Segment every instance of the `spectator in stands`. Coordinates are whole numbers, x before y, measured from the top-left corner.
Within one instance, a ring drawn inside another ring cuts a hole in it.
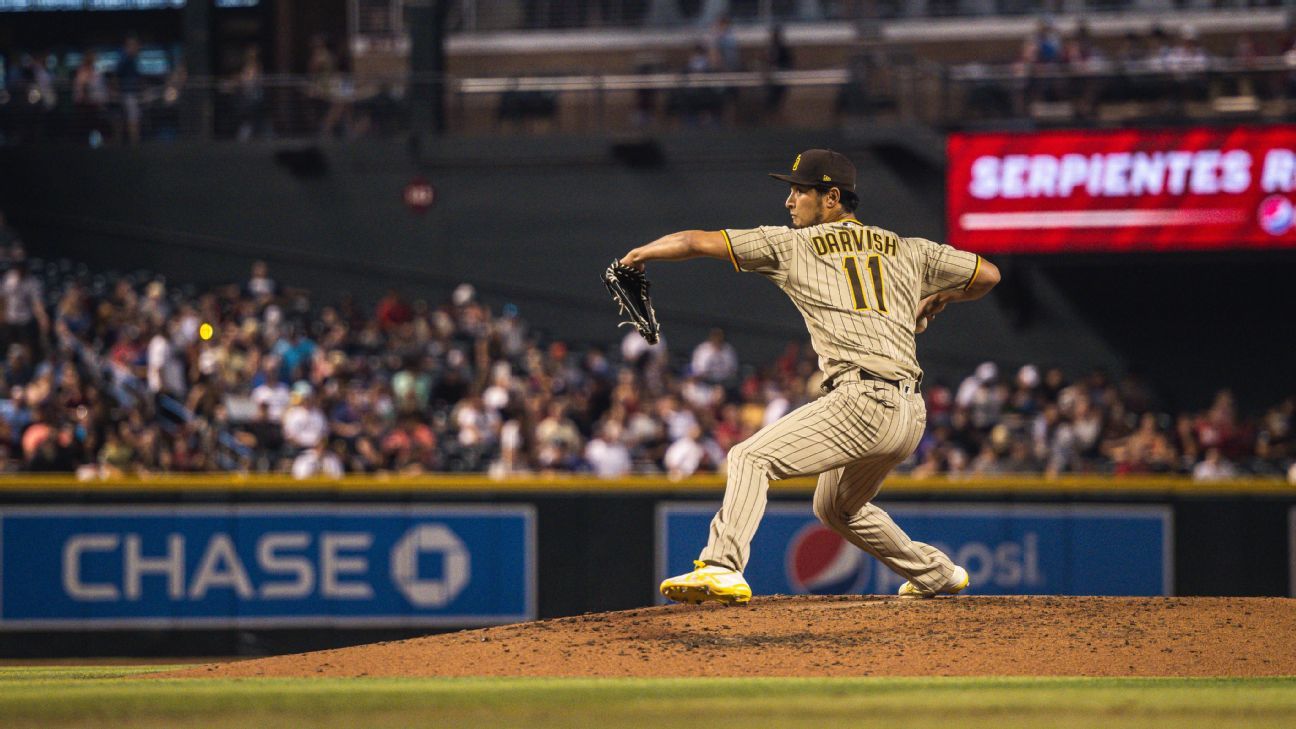
[[[92,50],[87,49],[73,77],[73,101],[78,122],[78,132],[82,139],[87,140],[91,146],[99,146],[103,140],[103,134],[107,127],[105,115],[109,99],[109,92],[106,78],[97,65],[97,54]]]
[[[1074,35],[1066,41],[1063,51],[1063,61],[1067,69],[1076,75],[1070,89],[1070,96],[1075,103],[1077,116],[1084,119],[1092,119],[1096,114],[1097,99],[1101,96],[1104,87],[1103,78],[1099,74],[1109,70],[1110,65],[1099,47],[1093,43],[1088,24],[1080,21]]]
[[[292,400],[292,393],[288,386],[280,380],[280,363],[277,357],[266,357],[262,366],[261,381],[251,390],[251,400],[258,405],[265,404],[268,409],[268,417],[279,422],[283,417]]]
[[[1193,468],[1192,475],[1193,481],[1206,482],[1225,480],[1235,477],[1237,472],[1233,464],[1224,458],[1219,448],[1207,448],[1205,458]]]
[[[310,125],[317,129],[323,130],[323,123],[331,105],[337,67],[337,63],[334,54],[330,49],[326,37],[322,35],[312,36],[307,67],[307,105]]]
[[[238,141],[245,142],[256,136],[262,136],[269,132],[266,114],[264,80],[264,70],[261,62],[259,49],[253,44],[245,49],[242,64],[232,83],[235,100],[235,112],[238,124],[236,135]]]
[[[1186,24],[1181,30],[1178,43],[1165,52],[1163,57],[1166,69],[1177,75],[1183,76],[1202,73],[1208,69],[1210,61],[1209,55],[1200,44],[1196,27]]]
[[[765,65],[768,72],[775,73],[792,70],[794,66],[794,57],[791,49],[786,42],[782,25],[776,25],[771,28],[770,35],[765,54]],[[767,114],[772,116],[777,114],[781,108],[787,89],[784,84],[776,82],[771,78],[766,87],[765,109]]]
[[[266,261],[258,260],[252,264],[250,275],[243,288],[244,294],[254,300],[260,306],[270,303],[280,292],[276,281],[269,276],[268,267]]]
[[[270,416],[270,402],[263,400],[255,403],[256,415],[249,421],[242,424],[234,435],[239,443],[252,451],[255,459],[254,467],[259,471],[278,470],[278,461],[285,444],[281,420]]]
[[[601,478],[618,478],[631,472],[632,462],[630,452],[622,440],[622,425],[614,419],[602,421],[596,430],[596,435],[585,447],[584,456],[594,474]]]
[[[166,328],[161,325],[153,325],[147,348],[147,383],[149,391],[155,395],[168,395],[183,399],[187,393],[184,366]],[[173,319],[169,327],[173,336],[176,328],[176,323]]]
[[[383,330],[388,332],[401,325],[409,323],[413,317],[413,311],[398,291],[390,288],[387,293],[378,304],[376,314],[378,323]]]
[[[4,316],[3,347],[16,343],[21,344],[37,358],[45,351],[50,333],[50,323],[43,300],[44,294],[43,286],[38,278],[31,273],[29,263],[20,248],[15,254],[15,259],[0,285],[0,299],[4,304]]]
[[[329,478],[339,478],[344,475],[345,469],[342,460],[336,451],[329,447],[328,441],[322,439],[314,445],[304,450],[294,459],[291,469],[292,476],[296,479],[305,479],[323,476]]]
[[[10,100],[9,108],[20,115],[15,141],[36,141],[49,136],[57,120],[56,111],[59,100],[54,77],[50,70],[49,53],[43,51],[30,54],[23,54],[19,62],[17,72],[9,82]]]
[[[300,381],[291,388],[290,404],[284,411],[282,417],[282,428],[285,442],[290,447],[300,449],[310,449],[327,441],[329,427],[328,422],[319,406],[313,389],[310,384],[304,381]]]
[[[726,72],[742,71],[742,61],[739,46],[732,27],[732,22],[728,14],[722,14],[715,19],[706,38],[706,51],[710,59],[711,70]]]
[[[1163,28],[1159,26],[1153,28],[1148,37],[1147,48],[1142,60],[1142,65],[1150,70],[1159,71],[1164,71],[1168,69],[1168,63],[1173,47],[1170,38],[1170,34]]]
[[[1037,101],[1056,101],[1065,95],[1063,80],[1054,75],[1064,60],[1064,51],[1061,36],[1051,19],[1040,19],[1032,33],[1023,40],[1019,56],[1014,66],[1014,75],[1018,78],[1015,87],[1015,103],[1016,113],[1021,116],[1030,114],[1032,105]]]
[[[127,142],[133,145],[139,143],[141,132],[141,96],[143,79],[139,66],[140,43],[136,36],[130,34],[125,41],[116,71],[116,79],[119,102],[121,106]]]
[[[961,382],[954,399],[955,406],[964,409],[970,408],[975,400],[987,398],[989,389],[998,377],[998,368],[995,363],[986,361],[978,365],[974,372]]]
[[[663,461],[668,477],[674,481],[686,478],[696,473],[707,457],[707,449],[701,441],[702,434],[700,429],[697,425],[693,425],[679,438],[673,441],[664,454]]]
[[[705,381],[717,384],[731,384],[738,371],[738,355],[733,346],[725,340],[724,330],[718,328],[713,328],[706,339],[693,350],[690,371]]]
[[[1110,452],[1114,465],[1114,470],[1116,474],[1167,473],[1174,469],[1176,454],[1169,440],[1158,424],[1157,416],[1152,413],[1144,413],[1139,420],[1138,428],[1126,438],[1114,444]]]

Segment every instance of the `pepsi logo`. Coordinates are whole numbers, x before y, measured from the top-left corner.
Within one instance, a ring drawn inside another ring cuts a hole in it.
[[[796,592],[815,594],[844,594],[859,593],[868,581],[871,570],[871,561],[864,552],[846,541],[838,534],[820,523],[811,523],[801,529],[790,540],[785,562],[788,582]]]
[[[1296,212],[1291,201],[1283,195],[1270,195],[1262,200],[1258,209],[1258,221],[1263,230],[1272,235],[1280,235],[1291,229],[1296,218]]]

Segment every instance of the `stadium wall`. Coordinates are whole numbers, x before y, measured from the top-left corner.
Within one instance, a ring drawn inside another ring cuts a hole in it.
[[[459,282],[470,281],[491,306],[513,303],[533,328],[571,342],[613,344],[623,333],[597,277],[612,256],[672,230],[782,224],[784,190],[764,174],[787,167],[794,152],[813,145],[840,149],[859,164],[861,219],[911,235],[944,239],[945,136],[923,126],[881,124],[828,130],[768,129],[679,130],[653,138],[567,136],[430,139],[421,147],[402,139],[325,142],[194,143],[98,149],[46,146],[0,149],[0,205],[39,257],[69,256],[110,270],[144,266],[179,283],[211,284],[245,280],[251,259],[267,259],[280,282],[313,290],[319,304],[346,290],[371,303],[390,286],[412,297],[442,302]],[[1265,251],[1166,254],[994,256],[1005,277],[987,305],[952,307],[919,342],[919,355],[930,380],[955,384],[983,360],[1061,366],[1074,376],[1101,367],[1116,375],[1137,368],[1171,410],[1203,409],[1217,389],[1231,386],[1245,411],[1256,412],[1289,394],[1296,348],[1275,346],[1285,332],[1286,282],[1292,251]],[[771,362],[790,340],[805,339],[803,323],[784,297],[756,276],[731,275],[727,261],[707,261],[657,268],[653,289],[666,341],[683,356],[714,326],[724,327],[745,363]],[[435,188],[435,202],[427,212],[412,211],[403,200],[406,185],[424,179]]]
[[[652,605],[658,580],[687,568],[723,490],[718,476],[673,483],[648,476],[613,482],[577,477],[496,482],[483,477],[460,476],[297,482],[285,477],[192,476],[98,483],[43,476],[14,477],[0,485],[0,656],[253,654],[321,648],[460,628]],[[919,481],[893,478],[880,501],[914,537],[941,545],[972,570],[979,594],[1287,595],[1296,593],[1296,493],[1280,482],[1256,481],[1203,485],[1181,480],[1066,478],[1061,480]],[[807,504],[813,481],[776,482],[747,573],[758,593],[821,592],[892,593],[899,580],[871,560],[833,539],[814,521]]]

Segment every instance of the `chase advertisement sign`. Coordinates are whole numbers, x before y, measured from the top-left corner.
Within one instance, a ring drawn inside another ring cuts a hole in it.
[[[0,509],[0,629],[168,628],[349,626],[358,627],[460,626],[515,622],[535,618],[535,516],[530,506],[360,505],[227,505],[163,507],[53,507]]]
[[[1039,594],[1060,595],[1170,595],[1173,583],[1172,517],[1170,507],[1152,506],[888,504],[884,508],[913,539],[935,545],[971,573],[971,595]],[[815,519],[808,505],[770,504],[752,544],[751,559],[744,574],[756,594],[895,594],[903,579]],[[706,542],[710,522],[719,504],[667,503],[658,507],[658,579],[687,571]]]

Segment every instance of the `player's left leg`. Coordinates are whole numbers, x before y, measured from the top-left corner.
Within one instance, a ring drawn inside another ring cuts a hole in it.
[[[731,449],[728,460],[727,481],[722,507],[712,521],[708,543],[699,560],[711,565],[741,572],[748,562],[750,543],[766,509],[768,480],[820,473],[857,461],[894,430],[895,404],[875,393],[876,383],[850,382],[842,385],[826,395],[791,412]]]
[[[921,593],[930,594],[949,589],[962,579],[949,557],[931,545],[911,540],[884,510],[871,503],[889,472],[912,453],[922,435],[926,423],[920,394],[914,393],[897,397],[898,419],[908,427],[896,427],[863,458],[846,466],[821,474],[813,502],[815,516],[848,540],[876,558],[893,571],[904,577]]]
[[[722,506],[711,523],[709,540],[693,571],[666,579],[659,588],[662,594],[673,601],[695,603],[709,600],[739,605],[750,600],[751,590],[741,573],[749,558],[750,543],[765,512],[769,479],[820,473],[855,461],[888,432],[895,407],[872,395],[871,384],[846,383],[825,396],[795,410],[730,450],[728,461],[728,479]]]
[[[869,502],[859,503],[868,493],[875,494],[887,472],[899,462],[890,463],[881,474],[877,472],[878,464],[874,462],[856,464],[821,475],[814,499],[814,512],[821,521],[924,592],[930,594],[947,588],[957,581],[956,567],[947,555],[931,545],[912,540],[884,510]]]

